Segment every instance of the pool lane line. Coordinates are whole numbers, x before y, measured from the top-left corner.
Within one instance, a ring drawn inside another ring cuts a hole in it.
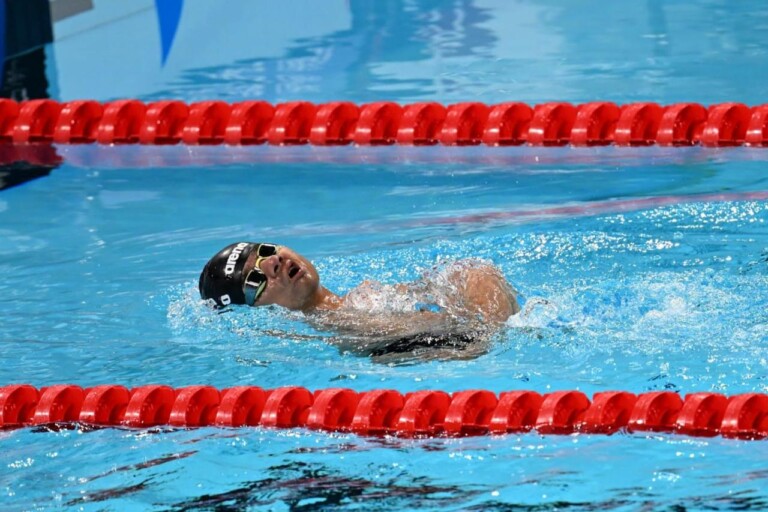
[[[435,102],[422,102],[402,105],[388,100],[358,105],[347,100],[316,104],[304,100],[273,104],[260,100],[243,101],[231,104],[221,101],[202,101],[189,104],[177,99],[145,103],[133,98],[103,103],[92,100],[61,102],[49,99],[22,101],[0,99],[0,139],[17,144],[35,142],[121,144],[170,144],[205,145],[226,143],[231,145],[268,144],[275,146],[306,144],[324,146],[347,145],[462,145],[603,146],[739,146],[768,147],[768,103],[751,107],[736,101],[705,106],[691,101],[662,106],[652,101],[618,105],[612,102],[598,101],[575,105],[567,102],[549,102],[533,105],[513,101],[490,105],[478,101],[445,105]]]
[[[534,431],[540,434],[596,434],[659,432],[705,437],[719,436],[743,439],[761,439],[768,436],[768,394],[748,393],[731,396],[709,392],[691,393],[682,397],[675,392],[664,391],[635,394],[627,391],[596,392],[591,400],[579,390],[567,390],[541,394],[527,389],[496,394],[487,390],[468,390],[449,393],[438,390],[422,390],[403,394],[395,390],[381,389],[359,392],[346,388],[319,389],[313,392],[303,387],[291,386],[267,389],[256,386],[238,386],[220,390],[210,386],[189,386],[175,389],[165,385],[148,385],[129,389],[120,385],[103,385],[87,388],[74,385],[53,385],[38,389],[26,383],[0,387],[0,427],[11,428],[45,425],[78,424],[99,427],[149,428],[163,425],[186,428],[209,426],[228,427],[304,428],[332,432],[347,432],[367,436],[387,435],[409,437],[495,435]]]

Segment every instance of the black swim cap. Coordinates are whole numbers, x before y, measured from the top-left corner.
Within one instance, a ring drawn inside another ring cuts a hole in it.
[[[224,307],[230,304],[245,304],[245,297],[243,289],[243,269],[250,254],[261,245],[257,243],[247,242],[239,242],[227,246],[210,259],[204,268],[200,276],[199,285],[200,296],[204,299],[214,300],[218,307]]]

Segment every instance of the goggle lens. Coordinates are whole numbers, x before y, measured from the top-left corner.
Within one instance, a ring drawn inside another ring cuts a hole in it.
[[[277,254],[279,246],[271,244],[260,244],[257,250],[258,257],[255,262],[253,269],[248,272],[244,281],[243,289],[247,305],[253,306],[263,293],[267,285],[267,278],[260,268],[260,265],[263,260]]]

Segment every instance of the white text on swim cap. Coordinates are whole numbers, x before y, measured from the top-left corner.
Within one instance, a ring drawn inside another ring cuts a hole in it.
[[[244,242],[238,244],[233,249],[227,260],[227,263],[225,267],[225,275],[229,276],[233,273],[235,269],[235,265],[240,256],[242,252],[249,244]]]

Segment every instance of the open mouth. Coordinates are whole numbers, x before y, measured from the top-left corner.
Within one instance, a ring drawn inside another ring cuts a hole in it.
[[[300,271],[301,270],[299,266],[292,262],[291,262],[289,266],[288,273],[288,278],[292,280]]]

